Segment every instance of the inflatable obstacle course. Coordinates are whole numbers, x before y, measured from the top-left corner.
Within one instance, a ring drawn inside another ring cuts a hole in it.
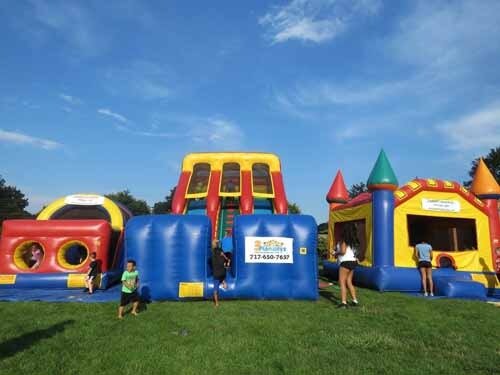
[[[88,269],[91,253],[95,251],[99,264],[100,273],[96,281],[100,288],[107,288],[117,280],[123,268],[123,230],[128,219],[132,216],[129,211],[103,196],[91,194],[77,194],[58,199],[42,210],[36,220],[7,220],[3,222],[3,228],[0,240],[0,288],[83,288],[85,275]]]

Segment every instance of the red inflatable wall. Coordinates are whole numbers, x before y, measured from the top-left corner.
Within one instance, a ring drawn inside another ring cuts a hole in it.
[[[81,264],[68,267],[61,263],[59,259],[63,256],[64,248],[71,243],[84,245],[88,249],[88,254],[95,252],[100,263],[101,272],[106,272],[109,267],[109,252],[111,233],[111,228],[109,222],[102,220],[49,220],[45,221],[29,220],[5,220],[3,224],[2,236],[0,240],[0,274],[71,272],[82,273],[87,272],[90,260],[88,256]],[[35,269],[17,267],[15,261],[16,250],[18,255],[23,245],[31,242],[36,242],[42,246],[44,255],[39,267]]]

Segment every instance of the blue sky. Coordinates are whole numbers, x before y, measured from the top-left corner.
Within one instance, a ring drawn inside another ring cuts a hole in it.
[[[110,193],[126,189],[151,204],[163,199],[178,180],[182,158],[186,153],[206,151],[255,151],[274,152],[281,158],[287,197],[320,222],[327,219],[326,195],[337,169],[342,169],[347,185],[366,180],[381,148],[385,149],[401,185],[416,176],[466,180],[471,160],[500,144],[500,30],[498,1],[416,1],[400,2],[371,0],[277,1],[125,1],[13,0],[0,3],[0,175],[28,195],[32,212],[59,196],[80,192]]]

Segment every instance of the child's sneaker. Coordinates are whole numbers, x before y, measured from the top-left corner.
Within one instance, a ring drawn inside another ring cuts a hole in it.
[[[427,297],[428,295],[427,291],[426,293],[425,291],[424,296]]]
[[[431,292],[430,295],[432,297],[434,297],[434,293]]]
[[[344,309],[348,307],[347,303],[342,303],[338,305],[337,308],[344,308]]]
[[[359,306],[359,302],[357,300],[353,300],[352,302],[351,300],[351,306],[355,307]]]

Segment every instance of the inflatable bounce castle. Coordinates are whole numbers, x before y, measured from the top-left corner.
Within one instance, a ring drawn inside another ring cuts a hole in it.
[[[126,208],[103,196],[91,194],[77,194],[61,198],[50,204],[41,211],[35,220],[7,220],[3,222],[2,236],[0,240],[0,288],[83,288],[85,275],[90,261],[89,256],[92,252],[96,252],[99,262],[100,274],[98,278],[99,287],[105,289],[119,278],[123,265],[123,237],[125,224],[132,215]]]
[[[211,265],[211,242],[229,233],[232,240],[232,260],[227,279],[228,288],[220,292],[220,298],[277,299],[316,299],[318,295],[316,250],[317,230],[315,219],[306,215],[287,215],[287,203],[278,156],[266,153],[193,153],[184,158],[181,175],[173,197],[172,214],[131,217],[127,209],[102,196],[89,194],[73,195],[59,199],[43,209],[36,220],[4,220],[0,248],[0,288],[82,288],[89,263],[89,254],[96,251],[100,266],[100,287],[105,289],[118,280],[124,268],[124,259],[135,259],[140,275],[140,291],[143,298],[154,300],[177,300],[195,298],[212,298],[213,280]]]
[[[498,206],[500,187],[481,159],[470,191],[456,182],[436,179],[416,179],[400,187],[386,155],[382,149],[367,182],[369,191],[350,199],[341,172],[338,172],[326,197],[329,204],[329,248],[333,249],[342,231],[342,227],[348,222],[355,223],[360,244],[358,251],[359,265],[354,275],[356,284],[382,291],[403,291],[416,292],[421,290],[421,280],[414,256],[414,246],[422,240],[431,244],[434,250],[433,277],[436,295],[484,299],[488,295],[498,295],[500,291],[500,225]],[[332,258],[324,262],[325,271],[335,279],[338,275],[338,266]]]

